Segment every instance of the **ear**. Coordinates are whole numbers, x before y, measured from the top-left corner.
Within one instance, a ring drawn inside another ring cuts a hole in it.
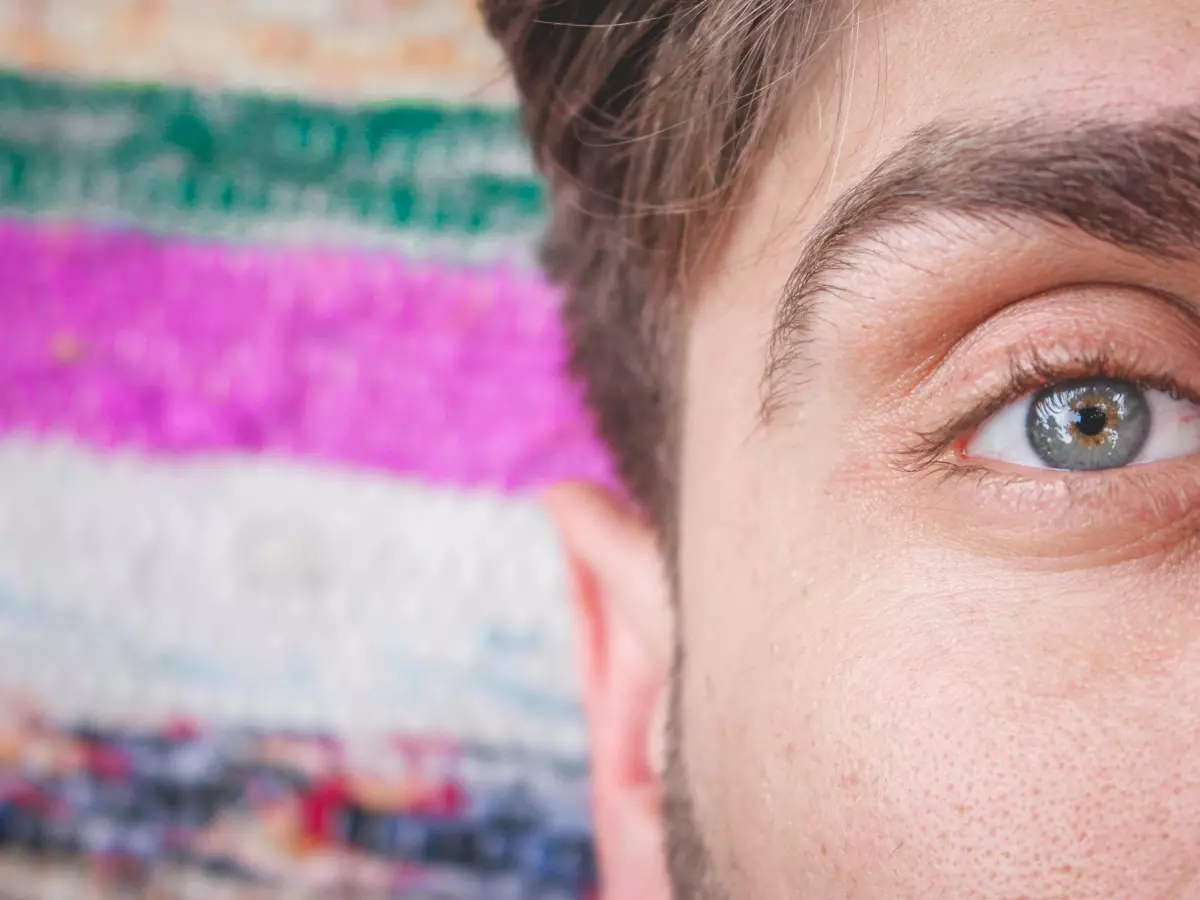
[[[653,530],[634,511],[599,488],[579,483],[555,487],[545,494],[546,505],[559,528],[565,552],[576,621],[577,649],[591,750],[593,812],[605,900],[666,900],[671,894],[666,874],[661,807],[661,782],[672,645],[672,613],[665,571]]]

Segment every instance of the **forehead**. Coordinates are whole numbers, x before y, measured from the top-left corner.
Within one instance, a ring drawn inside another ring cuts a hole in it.
[[[760,205],[786,206],[818,215],[823,205],[902,143],[907,136],[932,121],[953,118],[983,123],[1033,115],[1072,117],[1142,115],[1148,108],[1189,105],[1200,95],[1200,70],[1195,53],[1200,43],[1200,0],[1073,0],[1066,2],[1007,0],[973,3],[958,0],[919,0],[912,2],[863,4],[847,22],[835,63],[811,91],[796,96],[795,121],[763,179],[773,188],[759,192]]]
[[[844,86],[858,93],[845,111],[860,124],[864,118],[901,127],[960,110],[989,107],[998,111],[1072,109],[1083,103],[1095,111],[1149,102],[1178,105],[1191,85],[1167,83],[1196,70],[1191,61],[1200,33],[1200,4],[1193,0],[1074,0],[1047,3],[1036,0],[994,0],[985,4],[956,0],[919,0],[866,6],[858,18],[849,59],[840,72]]]

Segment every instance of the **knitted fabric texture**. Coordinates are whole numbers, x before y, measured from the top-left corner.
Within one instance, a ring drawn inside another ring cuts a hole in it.
[[[0,895],[15,898],[218,897],[585,898],[596,890],[588,823],[585,744],[570,660],[564,578],[552,531],[535,501],[536,488],[567,477],[613,482],[574,386],[563,378],[557,297],[532,264],[545,201],[523,142],[499,60],[466,0],[26,0],[0,5],[0,547]]]

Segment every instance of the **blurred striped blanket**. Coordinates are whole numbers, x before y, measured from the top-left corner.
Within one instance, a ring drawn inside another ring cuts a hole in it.
[[[12,0],[0,4],[0,727],[0,897],[319,897],[336,888],[356,897],[581,898],[594,890],[582,726],[571,675],[563,581],[552,533],[534,501],[537,487],[565,477],[611,480],[573,387],[564,381],[556,298],[531,265],[544,205],[497,60],[467,0]]]

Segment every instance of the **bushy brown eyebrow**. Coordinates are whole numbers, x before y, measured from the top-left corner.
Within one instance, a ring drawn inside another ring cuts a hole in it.
[[[804,246],[778,306],[769,346],[764,383],[763,417],[768,420],[786,394],[783,383],[794,385],[797,367],[803,357],[817,300],[829,290],[835,273],[853,268],[863,249],[889,229],[922,223],[939,212],[995,220],[1037,220],[1068,227],[1123,249],[1156,258],[1177,259],[1200,250],[1200,110],[1176,108],[1139,121],[1088,120],[1070,125],[1038,118],[985,127],[937,122],[914,133],[905,144],[842,196],[826,211]]]

